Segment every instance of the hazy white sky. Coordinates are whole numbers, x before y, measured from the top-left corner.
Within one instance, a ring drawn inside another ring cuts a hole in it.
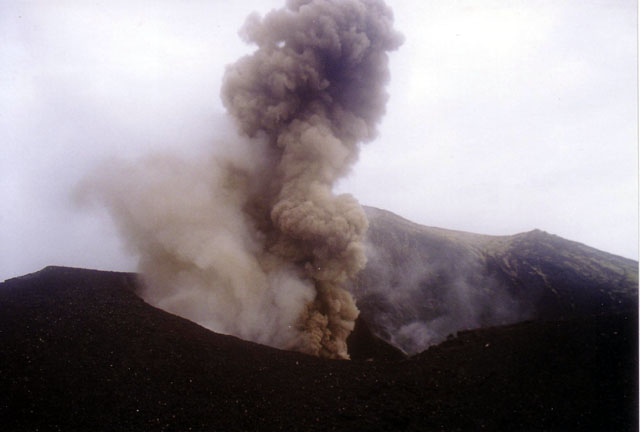
[[[476,0],[388,1],[396,15],[396,27],[407,37],[404,45],[391,56],[390,100],[378,140],[362,147],[361,157],[350,176],[338,185],[337,191],[353,193],[364,204],[385,208],[422,224],[489,234],[512,234],[537,228],[614,253],[638,259],[637,6],[634,0]],[[131,159],[159,150],[192,155],[203,154],[216,135],[225,130],[219,90],[224,67],[253,49],[242,42],[236,33],[250,11],[266,12],[284,1],[51,1],[0,2],[0,221],[0,280],[55,264],[122,270],[135,270],[135,258],[127,254],[104,210],[79,208],[73,202],[73,189],[100,161],[114,155]]]

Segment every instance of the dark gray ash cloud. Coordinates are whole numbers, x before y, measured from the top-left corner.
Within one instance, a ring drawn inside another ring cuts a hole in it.
[[[367,227],[366,216],[357,201],[349,194],[333,195],[334,182],[346,175],[357,158],[360,143],[373,140],[388,97],[385,87],[389,81],[388,52],[402,44],[402,36],[392,28],[393,17],[390,9],[380,0],[289,2],[286,8],[272,11],[264,17],[250,15],[241,31],[247,42],[257,45],[258,50],[227,67],[223,80],[222,101],[243,135],[218,144],[220,152],[204,163],[190,164],[173,157],[155,156],[124,168],[117,163],[103,169],[101,176],[87,190],[97,190],[110,210],[131,250],[140,256],[140,270],[147,280],[146,298],[160,306],[218,330],[263,343],[331,358],[348,358],[346,340],[359,313],[354,301],[345,286],[367,263],[362,243]]]

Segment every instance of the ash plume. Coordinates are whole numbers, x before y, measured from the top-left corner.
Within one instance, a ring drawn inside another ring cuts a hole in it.
[[[140,256],[139,268],[146,281],[145,299],[161,307],[189,318],[212,329],[270,345],[331,358],[348,358],[346,340],[359,313],[352,297],[345,287],[366,264],[363,242],[368,219],[357,201],[350,195],[333,195],[333,184],[348,172],[358,156],[360,143],[374,139],[388,96],[384,88],[389,79],[387,52],[398,48],[403,37],[392,28],[392,11],[380,0],[289,0],[285,8],[271,12],[263,18],[250,14],[240,33],[246,41],[257,45],[257,50],[226,68],[221,96],[242,137],[229,134],[209,160],[190,162],[171,156],[155,156],[133,164],[114,163],[104,167],[87,188],[108,206],[129,247]]]

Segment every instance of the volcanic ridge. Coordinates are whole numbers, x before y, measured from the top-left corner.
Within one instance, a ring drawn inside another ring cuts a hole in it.
[[[428,233],[473,254],[477,247],[494,254],[495,261],[484,260],[488,274],[503,265],[517,290],[511,296],[520,304],[539,298],[528,321],[454,332],[442,341],[411,357],[375,335],[380,322],[403,321],[396,312],[434,303],[427,289],[408,306],[379,295],[390,307],[376,311],[365,304],[348,343],[351,360],[333,360],[272,348],[210,331],[194,323],[151,306],[136,294],[144,283],[137,274],[49,266],[39,272],[5,281],[0,287],[0,417],[4,430],[134,430],[192,431],[233,430],[559,430],[637,430],[638,366],[637,289],[622,284],[622,273],[610,263],[612,259],[627,269],[625,260],[545,233],[535,232],[487,241],[479,236],[404,225],[397,216],[385,212],[389,225],[372,223],[371,236],[401,237],[402,230],[413,227],[415,241],[424,246]],[[537,275],[548,283],[538,286],[530,268],[538,268]],[[538,289],[542,296],[517,296]],[[568,250],[574,253],[564,261],[556,259]],[[448,251],[443,242],[437,250],[439,254]],[[597,268],[608,268],[611,273],[593,271]],[[588,307],[587,297],[599,300]],[[616,275],[606,283],[603,274]],[[374,312],[387,314],[376,320]],[[575,268],[576,259],[586,267]],[[395,231],[383,234],[391,226]]]

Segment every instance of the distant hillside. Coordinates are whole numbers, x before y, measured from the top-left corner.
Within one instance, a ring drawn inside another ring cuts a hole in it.
[[[638,381],[637,319],[630,314],[616,313],[552,322],[539,321],[465,332],[412,358],[397,357],[387,346],[367,342],[366,327],[357,331],[355,345],[363,343],[362,361],[328,360],[271,348],[211,332],[189,321],[150,306],[134,294],[138,278],[133,274],[55,267],[0,283],[0,422],[3,431],[322,431],[468,431],[485,430],[508,431],[536,430],[557,431],[637,431]],[[386,360],[363,361],[381,352]]]
[[[367,242],[368,265],[352,288],[362,315],[374,332],[409,353],[419,352],[459,330],[511,323],[531,319],[557,319],[590,315],[637,308],[638,292],[638,263],[538,230],[510,236],[489,236],[424,226],[410,222],[388,211],[367,207],[366,212],[370,221]]]

